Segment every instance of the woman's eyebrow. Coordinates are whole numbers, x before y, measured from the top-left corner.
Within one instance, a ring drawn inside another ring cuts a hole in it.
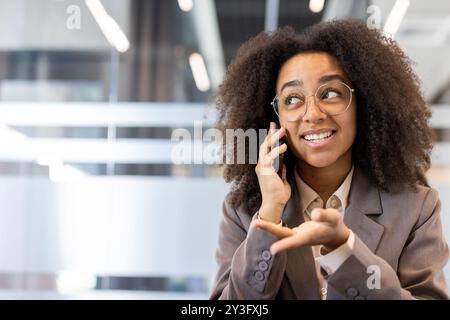
[[[336,74],[328,74],[330,75],[325,75],[319,78],[319,83],[324,83],[332,80],[336,80],[336,79],[341,81],[345,83],[347,83],[347,81],[342,75]]]
[[[320,77],[318,82],[320,83],[324,83],[333,80],[339,80],[345,83],[347,83],[347,81],[342,75],[338,74],[328,74],[330,75],[325,75]],[[303,86],[303,81],[299,80],[292,80],[283,84],[280,91],[281,93],[285,88],[290,87],[296,87]]]
[[[283,84],[283,86],[281,88],[280,92],[281,92],[287,87],[296,87],[304,85],[302,84],[304,83],[300,80],[291,80],[293,81],[289,81]]]

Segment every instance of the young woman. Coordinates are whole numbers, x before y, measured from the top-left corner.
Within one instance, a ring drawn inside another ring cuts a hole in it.
[[[448,261],[449,250],[442,233],[438,192],[428,186],[425,175],[430,165],[432,132],[428,125],[430,114],[408,59],[395,42],[368,28],[362,23],[350,19],[317,24],[299,35],[287,27],[272,33],[262,33],[244,44],[231,64],[216,97],[219,113],[218,128],[224,131],[228,129],[258,129],[270,127],[269,133],[259,147],[258,164],[226,164],[224,174],[226,182],[233,182],[233,188],[224,200],[219,242],[216,256],[219,268],[211,299],[449,299],[442,269]],[[283,154],[282,174],[277,173],[273,162]]]

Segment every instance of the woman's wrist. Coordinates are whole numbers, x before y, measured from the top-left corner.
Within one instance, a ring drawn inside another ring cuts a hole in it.
[[[272,222],[278,224],[280,223],[282,215],[284,208],[285,205],[277,204],[268,204],[263,203],[260,208],[258,212],[258,217],[263,220]]]
[[[332,251],[333,251],[348,241],[350,234],[350,229],[346,227],[345,227],[342,232],[342,236],[341,236],[335,241],[333,243],[324,245],[323,248],[324,254],[326,254]]]

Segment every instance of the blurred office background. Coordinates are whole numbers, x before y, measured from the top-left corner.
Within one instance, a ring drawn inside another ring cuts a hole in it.
[[[390,32],[415,62],[414,67],[423,82],[424,93],[433,110],[433,125],[439,137],[433,155],[433,167],[428,173],[432,185],[439,190],[443,204],[442,218],[447,239],[450,235],[450,59],[450,2],[445,0],[379,1],[251,0],[4,0],[0,5],[0,298],[206,299],[215,275],[214,252],[216,248],[222,200],[228,189],[217,166],[204,164],[174,164],[171,158],[171,136],[174,129],[184,128],[194,135],[194,123],[201,124],[204,132],[214,123],[214,108],[207,101],[220,82],[229,63],[242,43],[263,30],[272,30],[277,26],[290,25],[299,31],[313,23],[338,17],[355,17],[376,24]]]

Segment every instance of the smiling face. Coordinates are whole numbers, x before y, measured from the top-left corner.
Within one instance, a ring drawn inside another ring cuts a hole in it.
[[[300,160],[311,166],[320,168],[327,167],[339,161],[351,161],[351,148],[356,136],[356,104],[354,94],[351,93],[351,103],[346,112],[331,116],[320,110],[313,96],[319,87],[325,83],[341,81],[352,88],[350,81],[336,59],[328,53],[304,53],[296,55],[284,63],[278,76],[276,87],[277,96],[290,96],[288,103],[298,102],[297,93],[306,93],[307,99],[306,113],[294,121],[280,116],[280,125],[287,130],[287,143],[290,149],[296,156]],[[331,99],[335,97],[336,93],[332,92],[323,99]],[[289,91],[293,95],[285,95]]]

